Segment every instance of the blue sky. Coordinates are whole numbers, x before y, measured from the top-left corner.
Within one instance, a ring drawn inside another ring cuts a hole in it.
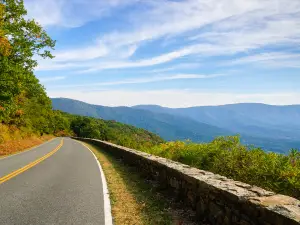
[[[244,102],[255,102],[284,105],[289,104],[300,104],[300,0],[294,0],[150,0],[24,0],[30,17],[35,18],[57,42],[53,60],[39,60],[39,65],[35,72],[51,97],[67,97],[95,104],[114,106],[123,105],[130,106],[140,104],[157,104],[170,107],[184,107],[200,105],[215,105]]]

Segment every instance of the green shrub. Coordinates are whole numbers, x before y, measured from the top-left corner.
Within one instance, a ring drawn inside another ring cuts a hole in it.
[[[209,143],[195,143],[178,141],[174,142],[163,143],[152,148],[140,148],[145,152],[167,158],[184,163],[203,170],[207,170],[212,172],[217,173],[236,180],[259,186],[272,191],[300,198],[300,152],[294,149],[288,155],[284,155],[272,152],[268,153],[259,148],[249,148],[241,144],[238,136],[230,137],[219,137]]]

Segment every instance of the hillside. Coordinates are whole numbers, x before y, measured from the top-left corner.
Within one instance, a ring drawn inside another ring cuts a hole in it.
[[[227,134],[228,135],[234,133],[218,127],[195,121],[195,120],[176,115],[171,115],[164,113],[156,113],[146,110],[127,107],[107,107],[88,104],[80,101],[62,98],[58,98],[56,99],[52,99],[53,108],[59,110],[70,113],[79,115],[90,116],[107,120],[114,120],[148,130],[157,134],[167,140],[184,140],[188,139],[199,142],[203,141],[207,142],[213,140],[214,137]]]
[[[143,129],[137,128],[130,125],[123,124],[115,121],[105,120],[88,117],[82,116],[73,115],[61,112],[61,114],[66,121],[65,126],[73,132],[75,136],[82,137],[86,137],[99,139],[112,142],[120,145],[127,146],[133,148],[150,147],[164,142],[164,140],[157,135]]]

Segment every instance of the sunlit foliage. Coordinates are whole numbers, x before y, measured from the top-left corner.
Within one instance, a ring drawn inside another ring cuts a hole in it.
[[[230,178],[265,188],[280,193],[300,198],[300,152],[294,149],[287,155],[280,154],[272,152],[268,153],[259,148],[249,148],[241,144],[238,136],[233,136],[231,137],[219,137],[209,143],[201,143],[183,142],[179,141],[173,142],[163,143],[152,148],[142,148],[143,151],[187,164],[200,169],[209,171],[226,176]]]
[[[78,116],[68,114],[64,113],[65,116],[69,118],[70,122],[70,128],[75,136],[83,137],[99,139],[115,143],[120,145],[138,149],[143,148],[156,146],[154,145],[158,144],[163,143],[163,139],[156,135],[143,129],[138,128],[113,121],[107,121],[88,117]]]
[[[5,8],[4,4],[0,4],[0,55],[7,56],[9,56],[11,51],[11,46],[6,36],[7,33],[5,32],[4,27],[4,18]]]
[[[7,124],[13,124],[19,126],[24,126],[29,127],[41,133],[47,133],[49,130],[49,123],[46,118],[52,113],[51,108],[51,102],[45,92],[43,87],[36,78],[33,73],[33,69],[38,65],[35,57],[53,58],[49,50],[53,48],[55,43],[46,33],[38,23],[33,20],[29,20],[25,18],[27,13],[24,7],[23,1],[9,0],[0,0],[0,90],[0,122]]]

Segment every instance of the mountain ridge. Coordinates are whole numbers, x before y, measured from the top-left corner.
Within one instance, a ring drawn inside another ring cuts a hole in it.
[[[182,108],[169,108],[156,105],[139,105],[131,107],[123,106],[111,107],[89,104],[81,101],[63,98],[52,99],[54,109],[58,109],[70,113],[109,120],[114,120],[148,130],[157,134],[167,140],[184,140],[189,139],[195,142],[208,142],[218,136],[224,136],[240,134],[242,138],[243,143],[250,144],[269,150],[280,152],[285,152],[291,148],[298,148],[300,145],[300,122],[295,122],[298,117],[300,121],[300,105],[285,106],[279,107],[271,105],[251,103],[243,103],[218,106],[205,106]]]
[[[207,124],[198,122],[191,119],[180,116],[171,115],[163,113],[154,113],[148,110],[136,109],[129,107],[108,107],[89,104],[81,101],[62,98],[52,99],[54,109],[57,109],[66,112],[79,115],[90,116],[107,120],[114,120],[148,130],[157,134],[168,140],[187,139],[195,140],[199,138],[204,141],[211,141],[214,137],[227,134],[229,133],[229,131]]]
[[[281,136],[283,136],[282,130],[290,136],[294,136],[294,138],[300,138],[300,105],[288,106],[283,106],[279,107],[265,104],[243,104],[216,106],[204,106],[188,108],[179,108],[175,109],[153,106],[134,106],[137,108],[141,109],[143,108],[155,112],[162,112],[174,115],[183,115],[197,121],[213,125],[217,125],[219,127],[228,129],[234,132],[243,133],[248,133],[252,135],[259,133],[259,129],[269,130],[271,135],[265,134],[261,134],[267,137],[273,136],[277,133]]]

